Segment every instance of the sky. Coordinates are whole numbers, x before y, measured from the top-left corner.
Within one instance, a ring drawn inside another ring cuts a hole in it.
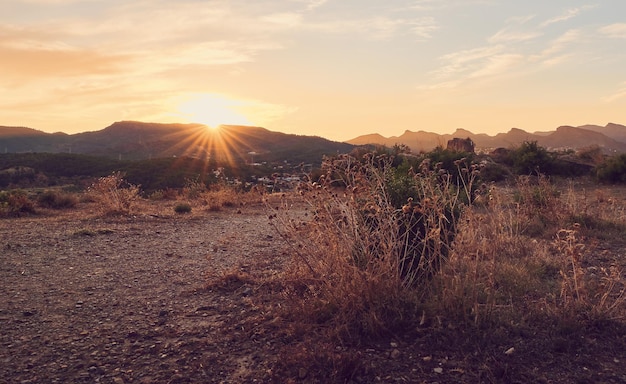
[[[397,137],[406,130],[450,133],[460,127],[476,133],[496,134],[516,127],[530,132],[555,130],[559,125],[626,123],[626,2],[619,0],[281,0],[0,0],[0,126],[26,126],[44,131],[73,133],[103,129],[115,121],[132,120],[151,122],[197,122],[209,125],[237,124],[261,126],[273,131],[318,136],[340,141],[371,133]]]

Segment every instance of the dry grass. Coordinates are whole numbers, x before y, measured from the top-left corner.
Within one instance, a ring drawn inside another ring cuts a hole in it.
[[[414,196],[402,207],[393,207],[389,196],[388,183],[393,176],[390,159],[385,157],[357,159],[350,156],[343,156],[325,163],[325,175],[322,179],[302,184],[299,192],[309,208],[310,217],[303,218],[292,215],[288,201],[272,206],[274,223],[292,247],[294,259],[286,275],[290,287],[289,294],[295,307],[293,311],[301,320],[323,325],[332,337],[355,340],[377,336],[401,328],[416,315],[428,283],[446,261],[455,228],[459,202],[459,192],[449,181],[449,175],[425,165],[420,174],[406,175],[414,188]]]
[[[241,190],[234,186],[222,183],[211,185],[208,187],[203,183],[195,181],[189,181],[182,192],[182,196],[187,198],[190,201],[194,201],[202,206],[206,207],[206,210],[214,212],[219,211],[225,208],[242,207],[251,204],[257,204],[261,202],[260,194],[256,190],[248,191]]]
[[[291,214],[289,201],[272,205],[274,224],[291,245],[294,257],[285,278],[292,314],[296,321],[322,327],[332,337],[355,342],[421,324],[433,324],[447,321],[481,328],[523,323],[527,324],[549,318],[560,320],[575,318],[584,322],[600,320],[624,320],[626,313],[626,282],[618,264],[590,268],[585,261],[593,251],[592,243],[582,234],[582,224],[575,221],[581,202],[572,198],[576,191],[559,189],[551,180],[542,176],[519,178],[513,187],[490,187],[479,205],[459,203],[462,192],[471,197],[473,179],[466,179],[465,185],[453,185],[446,173],[427,166],[417,174],[411,173],[413,195],[418,196],[399,209],[390,204],[387,188],[391,171],[383,159],[370,158],[364,163],[349,157],[342,157],[327,166],[325,176],[320,180],[303,184],[300,192],[309,209],[309,216],[304,218]],[[588,204],[584,217],[596,217],[624,237],[624,202],[604,197],[592,207]]]
[[[95,201],[101,214],[131,214],[136,206],[138,201],[141,199],[139,186],[128,183],[123,179],[123,174],[116,172],[108,176],[99,178],[88,190],[87,194],[90,200]]]
[[[434,313],[480,326],[507,321],[527,321],[545,316],[564,319],[573,317],[586,320],[609,319],[616,320],[623,319],[626,312],[625,290],[626,282],[618,266],[592,267],[584,260],[592,255],[593,244],[581,234],[581,224],[572,220],[581,215],[576,212],[571,190],[561,193],[545,177],[532,182],[523,177],[511,190],[492,188],[489,197],[489,204],[485,207],[469,207],[465,210],[450,262],[445,267],[433,287],[436,293],[430,303]],[[584,214],[602,218],[603,222],[620,227],[622,208],[600,205]]]

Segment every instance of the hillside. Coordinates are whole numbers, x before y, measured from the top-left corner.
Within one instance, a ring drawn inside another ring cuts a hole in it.
[[[260,127],[238,126],[221,126],[219,130],[212,130],[201,124],[165,124],[128,121],[122,121],[98,131],[88,132],[69,135],[63,134],[49,134],[29,128],[7,127],[0,127],[0,151],[7,153],[42,152],[47,153],[66,153],[85,154],[135,160],[159,157],[184,156],[203,158],[212,158],[234,162],[267,161],[283,161],[315,163],[320,162],[323,155],[348,152],[354,148],[353,144],[335,142],[318,137],[293,135],[270,131]]]
[[[400,137],[394,136],[387,138],[377,134],[363,135],[346,142],[360,145],[369,144],[377,144],[391,146],[398,144],[408,145],[413,151],[429,151],[438,146],[445,146],[447,141],[453,138],[471,138],[475,143],[477,149],[492,149],[500,147],[506,148],[518,145],[525,141],[537,141],[539,145],[552,149],[577,149],[592,146],[598,146],[608,153],[613,152],[626,152],[626,126],[610,123],[604,127],[591,125],[579,127],[562,126],[551,132],[539,132],[531,133],[518,128],[513,128],[505,133],[500,133],[493,136],[485,134],[476,134],[464,129],[458,129],[452,134],[445,134],[441,135],[436,133],[423,131],[414,132],[407,130]]]

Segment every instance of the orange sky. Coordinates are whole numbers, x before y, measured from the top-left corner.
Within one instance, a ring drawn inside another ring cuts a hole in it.
[[[26,126],[50,132],[61,131],[71,133],[101,129],[118,120],[258,125],[277,131],[345,140],[375,131],[386,136],[401,135],[406,129],[450,133],[457,128],[492,134],[516,127],[531,131],[553,130],[560,125],[626,123],[626,25],[621,0],[576,1],[420,0],[406,1],[340,0],[262,0],[251,2],[240,0],[106,0],[15,0],[0,2],[0,125]]]

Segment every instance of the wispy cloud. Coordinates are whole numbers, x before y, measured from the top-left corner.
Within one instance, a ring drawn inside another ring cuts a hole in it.
[[[621,83],[621,87],[618,89],[611,95],[604,98],[603,101],[607,103],[611,103],[617,101],[617,100],[626,99],[626,81]]]
[[[549,42],[547,46],[540,53],[529,56],[532,62],[540,62],[550,66],[552,66],[562,62],[571,55],[563,55],[562,52],[566,50],[571,45],[581,41],[583,38],[582,31],[575,29],[567,31],[555,39]]]
[[[488,57],[484,64],[480,68],[469,74],[469,78],[489,77],[499,75],[508,71],[524,62],[524,56],[519,54],[501,54]]]
[[[82,3],[101,1],[99,0],[14,0],[14,1],[19,3],[19,2],[28,4],[47,5],[66,5],[71,4],[83,2]]]
[[[460,76],[465,77],[479,71],[488,63],[490,58],[502,53],[504,46],[498,45],[496,46],[489,46],[455,52],[442,56],[439,60],[445,63],[441,68],[433,72],[434,78],[441,80],[446,80],[445,83],[450,83],[448,79]]]
[[[420,11],[426,11],[435,10],[446,9],[479,5],[488,5],[497,3],[497,0],[448,0],[444,1],[440,0],[414,0],[411,4],[409,8]]]
[[[328,2],[328,0],[308,0],[307,3],[306,9],[309,11],[310,11],[322,6]]]
[[[612,38],[617,38],[626,39],[626,23],[614,23],[616,24],[611,24],[603,27],[598,30],[603,35]]]
[[[582,29],[570,29],[551,39],[548,37],[554,35],[554,30],[549,30],[545,27],[577,17],[585,11],[595,7],[594,5],[586,5],[570,9],[543,22],[537,21],[538,17],[534,14],[512,17],[505,20],[504,26],[493,34],[486,38],[487,45],[481,47],[461,50],[441,56],[439,60],[443,65],[438,69],[432,72],[434,83],[430,85],[423,85],[420,89],[435,89],[443,87],[459,86],[467,82],[501,75],[506,73],[512,76],[521,76],[527,73],[542,69],[539,65],[546,67],[560,65],[576,57],[576,50],[572,49],[575,43],[579,43],[587,38]],[[599,30],[605,35],[613,37],[621,37],[626,36],[626,24],[613,24]],[[421,6],[436,5],[436,1],[424,0],[415,4]]]
[[[494,44],[502,43],[517,42],[535,39],[543,34],[538,30],[523,30],[524,25],[534,19],[535,15],[531,15],[527,16],[510,18],[506,22],[507,26],[500,30],[490,37],[488,38],[488,42]]]
[[[396,18],[385,16],[376,16],[376,17],[347,20],[335,20],[319,22],[315,23],[311,22],[301,27],[305,29],[318,31],[331,34],[357,34],[362,38],[377,40],[387,40],[400,35],[405,35],[414,36],[418,40],[426,40],[432,38],[432,33],[439,28],[434,19],[430,17],[418,17],[413,19],[401,18]]]
[[[130,54],[104,52],[91,47],[83,47],[64,42],[62,38],[63,34],[45,33],[41,28],[29,27],[20,27],[0,26],[0,56],[4,59],[0,61],[0,78],[9,75],[16,79],[26,79],[61,76],[65,77],[108,74],[118,71],[133,58]]]
[[[574,8],[569,9],[565,11],[561,14],[551,18],[542,23],[540,27],[545,27],[549,25],[557,23],[566,21],[575,17],[582,13],[583,11],[591,9],[596,7],[596,5],[585,5],[585,6]]]

